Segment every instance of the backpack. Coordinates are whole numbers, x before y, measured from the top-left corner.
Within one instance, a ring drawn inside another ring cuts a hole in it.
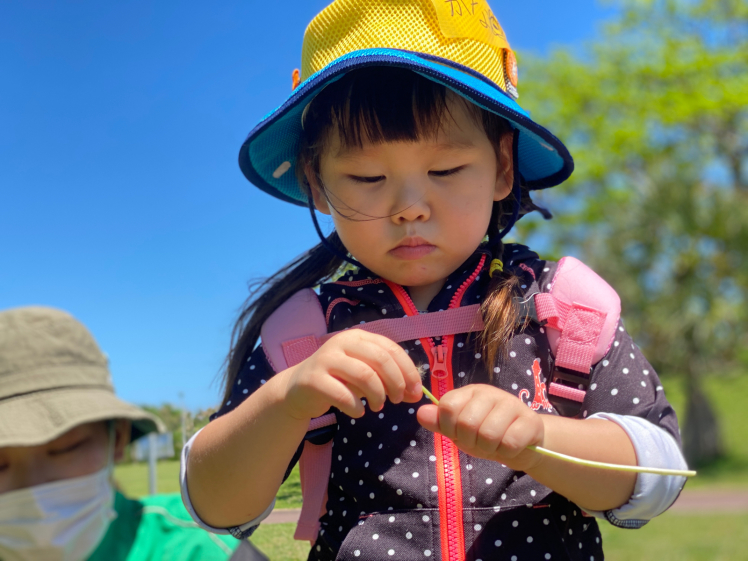
[[[610,285],[580,261],[572,257],[564,257],[559,262],[552,282],[546,286],[548,292],[537,292],[525,300],[515,300],[521,309],[522,322],[526,318],[545,327],[548,341],[554,360],[554,368],[548,388],[548,399],[562,416],[574,417],[579,415],[589,383],[592,366],[605,356],[613,342],[620,315],[620,298]],[[325,314],[313,289],[304,289],[296,293],[271,314],[261,328],[262,347],[273,370],[279,372],[308,358],[335,333],[328,333]],[[319,518],[325,512],[332,455],[332,438],[337,422],[335,413],[329,413],[310,421],[299,463],[300,467],[303,505],[294,538],[315,542],[320,526]],[[386,336],[396,342],[482,330],[484,325],[478,304],[426,314],[373,321],[353,327]]]

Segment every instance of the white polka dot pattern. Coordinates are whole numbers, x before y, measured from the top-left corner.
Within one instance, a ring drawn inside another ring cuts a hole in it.
[[[321,518],[322,530],[310,558],[321,560],[364,558],[410,559],[441,556],[431,537],[438,534],[440,498],[444,492],[437,477],[442,455],[436,450],[433,435],[420,427],[415,412],[424,404],[392,404],[388,399],[382,411],[372,412],[364,399],[365,415],[355,420],[337,412],[338,423],[334,437],[333,471],[328,489],[328,513]],[[465,517],[464,534],[475,544],[474,559],[494,559],[501,547],[501,559],[565,559],[562,542],[548,542],[546,536],[557,535],[555,529],[575,538],[573,547],[592,557],[603,558],[596,522],[571,514],[570,504],[526,476],[501,465],[460,454],[463,510],[475,513]],[[656,375],[620,324],[608,354],[593,369],[583,408],[584,415],[602,411],[662,418],[659,424],[671,432],[678,431]],[[520,392],[528,392],[525,402],[532,402],[535,393],[532,363],[538,358],[541,371],[540,380],[547,388],[553,365],[545,329],[533,324],[512,339],[506,354],[498,356],[496,365],[486,370],[482,351],[475,347],[475,340],[464,334],[453,336],[452,365],[454,387],[475,383],[491,383],[519,397]],[[332,283],[321,285],[320,302],[324,307],[340,298],[347,287],[361,303],[354,306],[335,305],[334,313],[329,313],[331,332],[383,319],[405,315],[389,287],[375,282],[354,287]],[[248,358],[217,417],[233,409],[274,374],[260,346]],[[534,257],[524,248],[505,263],[505,269],[520,276],[525,294],[548,289],[557,267]],[[473,269],[454,272],[428,309],[447,309],[455,291],[463,285]],[[429,365],[430,352],[419,339],[401,344],[416,364]],[[466,291],[462,302],[467,306],[482,299],[490,278],[482,274]],[[344,277],[353,284],[367,278],[358,272]],[[424,385],[433,391],[428,369],[424,375]],[[550,503],[550,507],[538,509],[524,507]]]

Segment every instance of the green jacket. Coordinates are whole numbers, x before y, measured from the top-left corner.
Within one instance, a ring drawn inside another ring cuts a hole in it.
[[[88,561],[187,561],[210,560],[223,561],[228,559],[241,542],[230,536],[214,535],[200,528],[194,523],[183,505],[179,494],[156,495],[136,500],[129,499],[116,492],[114,507],[118,517],[112,522],[105,536]]]

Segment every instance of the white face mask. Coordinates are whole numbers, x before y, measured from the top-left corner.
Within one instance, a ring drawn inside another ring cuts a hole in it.
[[[111,456],[106,468],[91,475],[58,481],[0,494],[0,561],[82,561],[91,554],[104,536],[111,522],[116,516],[113,506],[114,493],[111,483]]]

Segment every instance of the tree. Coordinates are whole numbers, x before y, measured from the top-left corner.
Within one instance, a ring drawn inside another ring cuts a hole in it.
[[[167,432],[171,432],[173,436],[174,446],[174,457],[179,458],[181,453],[182,437],[181,408],[169,403],[164,403],[159,406],[143,405],[141,407],[148,412],[160,418],[166,427]],[[204,410],[198,410],[195,414],[189,410],[185,412],[185,440],[189,440],[197,431],[209,423],[209,417],[216,411],[212,407]]]
[[[621,3],[618,19],[606,27],[604,37],[578,52],[561,48],[546,58],[523,58],[523,101],[535,116],[568,144],[578,166],[567,186],[543,199],[560,213],[552,248],[558,253],[579,253],[622,294],[626,324],[660,374],[683,376],[687,393],[686,420],[683,431],[684,448],[690,464],[700,465],[723,454],[717,419],[702,389],[702,377],[745,369],[748,319],[748,57],[748,3],[744,0],[629,0]],[[537,222],[525,225],[526,235],[541,234]]]

